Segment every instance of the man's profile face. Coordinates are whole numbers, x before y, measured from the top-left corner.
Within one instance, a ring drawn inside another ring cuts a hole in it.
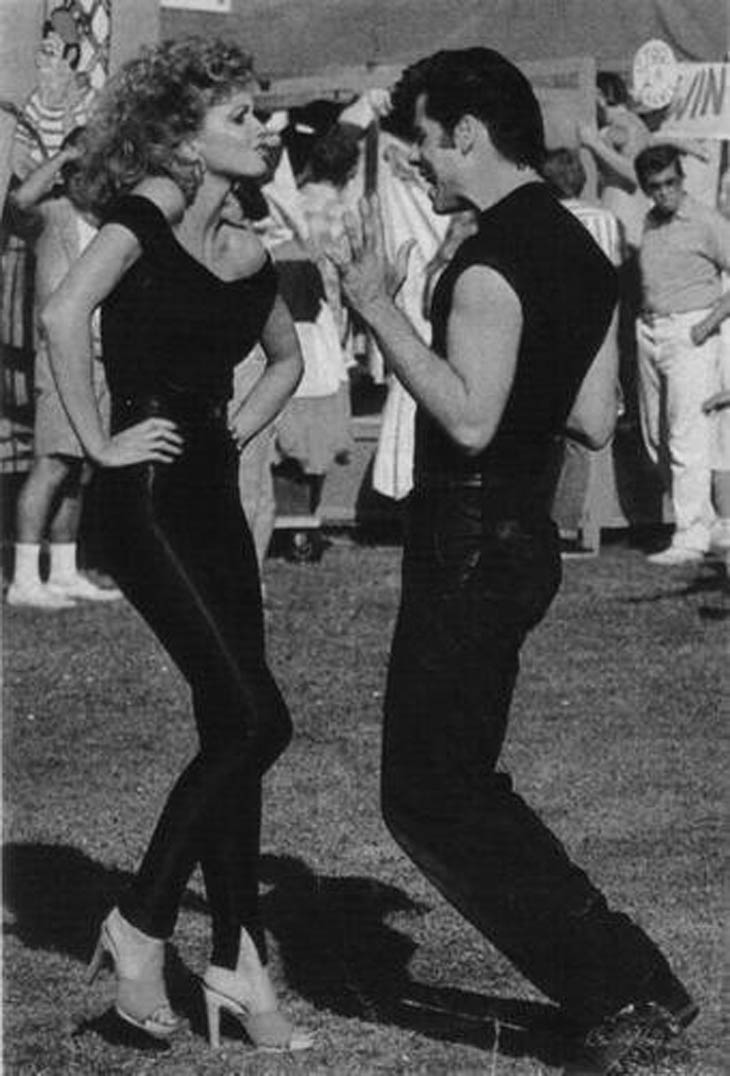
[[[683,179],[676,162],[663,170],[650,174],[645,182],[644,189],[661,215],[667,217],[673,216],[679,208],[684,195],[683,184]]]
[[[459,157],[453,139],[441,124],[426,114],[426,95],[422,94],[417,98],[414,117],[416,140],[409,155],[409,160],[428,184],[427,192],[436,213],[446,214],[462,208],[463,204],[456,182],[458,174],[456,167]]]

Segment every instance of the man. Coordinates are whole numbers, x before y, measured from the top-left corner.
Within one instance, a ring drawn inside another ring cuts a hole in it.
[[[680,152],[668,144],[649,147],[636,156],[635,166],[640,185],[654,204],[646,216],[640,249],[644,309],[637,323],[639,407],[643,438],[649,457],[667,473],[676,527],[669,547],[649,558],[652,563],[669,567],[699,561],[709,549],[715,516],[712,500],[711,422],[701,405],[715,390],[721,343],[719,335],[704,324],[722,297],[722,271],[730,269],[730,223],[717,212],[696,202],[684,190]]]
[[[64,190],[64,175],[80,152],[76,144],[90,104],[90,91],[77,71],[81,53],[79,33],[69,8],[57,7],[44,24],[42,39],[35,56],[39,82],[24,105],[25,124],[18,124],[13,151],[13,168],[17,184],[10,195],[19,210],[36,211],[44,226],[35,250],[36,270],[34,309],[38,309],[94,234],[94,229],[75,212]],[[7,603],[52,611],[72,607],[77,600],[108,601],[122,597],[116,589],[99,587],[77,569],[77,545],[84,493],[92,472],[62,405],[50,368],[44,342],[36,339],[35,382],[34,462],[18,498],[14,574],[7,593]],[[49,582],[40,580],[40,552],[47,531],[49,539]],[[95,368],[95,387],[101,399],[107,395],[100,361]]]
[[[428,181],[432,205],[441,214],[470,206],[479,213],[479,231],[462,244],[436,286],[432,304],[433,348],[425,346],[391,298],[405,266],[386,267],[375,206],[363,202],[361,220],[349,220],[348,242],[333,252],[349,300],[369,325],[396,373],[418,402],[414,489],[407,518],[401,605],[392,650],[386,695],[382,787],[384,816],[395,838],[447,898],[581,1029],[571,1072],[608,1073],[629,1057],[637,1039],[664,1039],[690,1021],[697,1009],[655,945],[626,916],[610,911],[604,898],[512,787],[509,775],[496,772],[524,635],[541,619],[560,581],[557,532],[549,517],[553,443],[567,429],[595,448],[607,442],[615,421],[615,358],[599,350],[613,313],[616,295],[615,271],[579,222],[559,204],[537,173],[544,154],[542,114],[528,82],[512,64],[490,49],[441,52],[408,68],[393,93],[393,109],[407,111],[416,140],[411,159]]]

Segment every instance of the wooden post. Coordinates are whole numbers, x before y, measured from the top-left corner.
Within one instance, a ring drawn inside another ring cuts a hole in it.
[[[366,129],[365,140],[364,194],[369,197],[377,191],[378,170],[379,125],[376,118]]]

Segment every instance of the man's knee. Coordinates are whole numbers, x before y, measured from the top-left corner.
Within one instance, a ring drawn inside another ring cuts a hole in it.
[[[418,769],[413,755],[396,757],[386,751],[383,756],[380,791],[381,811],[384,822],[394,836],[410,830],[409,820],[420,817],[427,817],[434,804],[440,797],[438,782],[430,779]]]

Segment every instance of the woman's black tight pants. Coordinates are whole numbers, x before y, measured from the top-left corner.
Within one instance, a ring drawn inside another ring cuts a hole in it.
[[[197,863],[201,865],[212,918],[213,964],[235,968],[242,926],[251,934],[263,960],[267,957],[259,912],[258,885],[262,775],[285,748],[292,734],[289,713],[265,662],[263,621],[256,553],[238,500],[235,451],[224,427],[211,429],[187,431],[185,453],[172,465],[156,464],[101,472],[101,496],[108,566],[126,596],[145,619],[191,686],[200,750],[179,777],[169,795],[132,886],[119,905],[123,915],[141,931],[160,939],[172,934],[184,889]]]

